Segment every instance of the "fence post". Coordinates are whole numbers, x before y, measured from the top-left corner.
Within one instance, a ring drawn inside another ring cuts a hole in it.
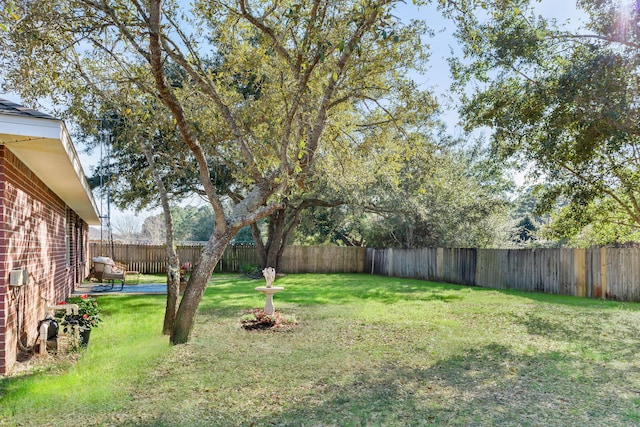
[[[575,279],[574,290],[574,295],[582,297],[586,296],[586,249],[574,249],[574,275]]]
[[[437,280],[441,281],[442,279],[443,281],[444,271],[444,248],[437,248],[436,253],[436,262]]]
[[[375,265],[376,249],[372,249],[371,252],[371,274],[373,275],[375,272]]]
[[[600,267],[601,277],[602,299],[606,299],[607,289],[607,270],[606,263],[607,253],[606,248],[600,248],[600,263],[601,263]]]

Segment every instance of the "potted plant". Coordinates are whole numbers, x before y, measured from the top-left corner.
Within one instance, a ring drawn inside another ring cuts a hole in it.
[[[98,305],[96,298],[90,297],[86,295],[82,295],[78,297],[71,297],[65,302],[61,302],[58,304],[74,304],[78,306],[78,314],[67,314],[59,310],[56,316],[60,319],[59,323],[62,327],[64,332],[68,332],[72,327],[77,326],[81,340],[81,345],[88,346],[91,329],[98,326],[102,321],[100,314],[101,309]]]

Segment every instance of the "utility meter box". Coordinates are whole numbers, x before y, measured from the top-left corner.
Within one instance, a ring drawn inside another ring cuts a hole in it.
[[[9,285],[15,287],[25,286],[28,282],[28,273],[26,269],[14,269],[10,271],[10,276]]]

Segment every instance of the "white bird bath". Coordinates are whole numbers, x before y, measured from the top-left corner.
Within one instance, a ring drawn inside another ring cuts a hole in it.
[[[273,299],[273,295],[278,292],[284,289],[284,287],[256,287],[255,290],[264,293],[266,296],[266,301],[264,311],[266,315],[270,315],[274,314],[275,310]]]
[[[262,271],[266,281],[266,286],[262,287],[256,287],[255,289],[256,291],[264,293],[266,297],[266,301],[264,311],[266,315],[271,315],[275,313],[275,308],[273,302],[273,295],[278,292],[284,289],[284,287],[273,287],[272,284],[275,279],[276,272],[274,268],[270,267],[263,269]]]

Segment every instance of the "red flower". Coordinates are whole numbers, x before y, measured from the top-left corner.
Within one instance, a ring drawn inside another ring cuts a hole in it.
[[[79,298],[86,299],[89,297],[85,294],[84,294]]]
[[[62,301],[58,302],[58,305],[64,305],[67,303],[65,301]]]
[[[88,319],[89,317],[89,315],[88,314],[84,314],[86,315],[82,316],[83,318]]]

